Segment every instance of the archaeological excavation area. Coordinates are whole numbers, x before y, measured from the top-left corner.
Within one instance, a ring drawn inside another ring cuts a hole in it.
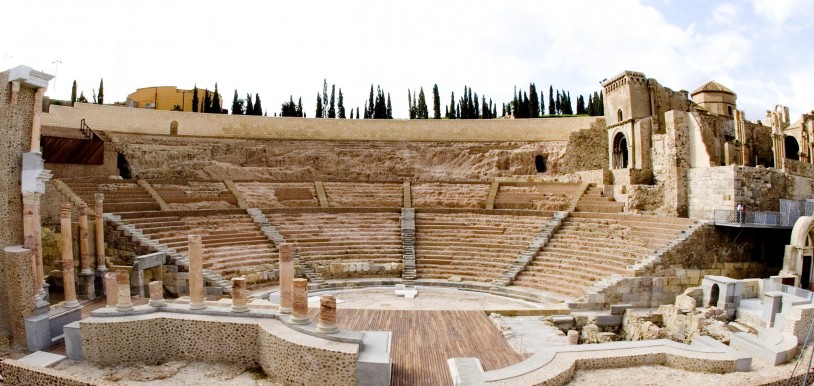
[[[790,380],[800,385],[807,371],[794,365],[812,351],[805,338],[814,319],[811,232],[814,216],[814,154],[789,158],[777,137],[794,138],[814,129],[814,118],[806,114],[794,122],[781,105],[769,112],[768,126],[709,106],[710,100],[670,90],[642,73],[627,71],[604,82],[606,116],[529,119],[459,120],[344,120],[252,117],[166,111],[77,103],[74,107],[43,103],[45,75],[22,66],[0,74],[0,116],[7,122],[8,144],[2,151],[4,165],[3,252],[0,268],[0,373],[6,385],[29,381],[66,385],[98,385],[147,379],[174,383],[346,385],[553,385],[601,383],[607,369],[625,368],[631,384],[658,382],[667,370],[701,383],[775,385]],[[200,378],[192,370],[209,366],[220,375]],[[705,84],[691,95],[721,92]]]

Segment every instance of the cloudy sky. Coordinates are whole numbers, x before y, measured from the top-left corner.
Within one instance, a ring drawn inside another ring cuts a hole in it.
[[[547,92],[549,85],[571,91],[572,98],[599,90],[599,82],[624,70],[641,71],[669,88],[693,90],[711,78],[735,90],[748,119],[763,119],[765,110],[779,103],[790,106],[793,117],[814,108],[813,0],[744,0],[720,2],[702,0],[438,1],[241,1],[50,1],[30,0],[4,3],[0,50],[0,69],[24,64],[57,76],[47,94],[58,99],[69,99],[73,79],[88,98],[104,77],[106,102],[122,101],[137,88],[162,85],[213,87],[216,81],[228,107],[236,88],[242,97],[247,93],[259,93],[269,116],[290,96],[302,97],[308,116],[313,116],[316,94],[322,90],[323,79],[343,90],[346,108],[363,106],[372,82],[391,94],[395,117],[407,116],[407,90],[423,87],[430,99],[432,84],[439,84],[442,106],[449,103],[451,90],[460,96],[465,84],[499,104],[510,100],[514,86],[527,90],[530,81]]]

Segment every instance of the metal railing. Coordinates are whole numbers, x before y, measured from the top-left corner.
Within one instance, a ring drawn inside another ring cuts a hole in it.
[[[807,299],[812,302],[814,302],[814,292],[809,291],[804,289],[792,286],[786,285],[771,279],[763,279],[763,293],[770,292],[774,291],[781,292],[802,298]]]
[[[714,220],[716,224],[732,224],[755,225],[782,227],[789,226],[782,218],[782,214],[779,212],[739,212],[735,210],[730,210],[716,209],[714,212]]]

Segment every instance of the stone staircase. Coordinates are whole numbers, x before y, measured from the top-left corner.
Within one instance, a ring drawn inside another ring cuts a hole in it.
[[[406,280],[416,280],[415,249],[415,209],[411,208],[403,208],[401,211],[401,228],[404,269],[402,273],[402,278]]]
[[[53,179],[51,182],[53,187],[64,196],[68,198],[75,207],[79,206],[83,203],[88,204],[78,195],[66,184],[62,180],[58,179]],[[94,205],[88,205],[88,213],[95,216]],[[95,203],[95,201],[91,201],[91,204]]]
[[[260,209],[254,208],[248,208],[246,211],[260,228],[263,234],[276,245],[279,250],[279,244],[287,242],[284,238],[270,222]],[[310,282],[316,284],[321,284],[325,282],[324,278],[310,267],[302,262],[299,252],[295,249],[293,256],[295,266],[302,266],[303,274]]]
[[[493,280],[492,284],[496,286],[506,286],[511,285],[519,273],[524,270],[529,263],[533,260],[535,255],[546,245],[553,235],[561,226],[563,221],[567,218],[569,213],[566,211],[555,212],[554,215],[540,232],[531,242],[527,248],[520,254],[512,265],[500,278]]]
[[[616,202],[613,197],[603,195],[603,189],[592,183],[578,201],[574,211],[579,212],[619,213],[624,210],[624,203]]]
[[[168,263],[179,267],[179,269],[188,270],[189,264],[189,260],[174,249],[153,239],[142,231],[132,224],[128,224],[120,215],[109,213],[103,213],[104,220],[115,226],[116,229],[126,236],[131,237],[132,241],[137,243],[141,246],[151,249],[158,252],[164,252],[168,258]],[[224,293],[231,293],[231,282],[225,279],[220,274],[204,268],[203,274],[205,285],[211,287],[221,287]]]

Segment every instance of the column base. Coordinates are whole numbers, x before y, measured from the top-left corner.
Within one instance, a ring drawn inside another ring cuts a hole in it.
[[[117,304],[116,306],[116,310],[119,311],[125,312],[128,311],[132,311],[134,308],[135,307],[131,304]]]
[[[249,311],[249,307],[247,305],[243,305],[239,306],[232,305],[231,310],[233,312],[238,313],[247,312]]]
[[[280,306],[278,311],[279,313],[284,314],[291,314],[292,310],[292,308],[290,307],[284,307]]]
[[[206,307],[205,303],[201,302],[202,303],[189,303],[189,309],[194,310],[196,310],[205,309]]]
[[[309,318],[306,316],[296,316],[292,315],[291,317],[290,315],[289,322],[292,324],[301,325],[305,324],[309,324],[311,322]]]
[[[339,330],[338,326],[336,324],[330,325],[324,325],[320,323],[319,325],[318,323],[317,328],[316,327],[317,332],[329,334],[338,332]]]
[[[159,300],[150,300],[148,304],[150,306],[158,308],[166,306],[166,301],[163,299]]]
[[[68,308],[76,308],[80,306],[79,302],[77,300],[73,300],[71,301],[66,301],[63,303],[63,307]]]

